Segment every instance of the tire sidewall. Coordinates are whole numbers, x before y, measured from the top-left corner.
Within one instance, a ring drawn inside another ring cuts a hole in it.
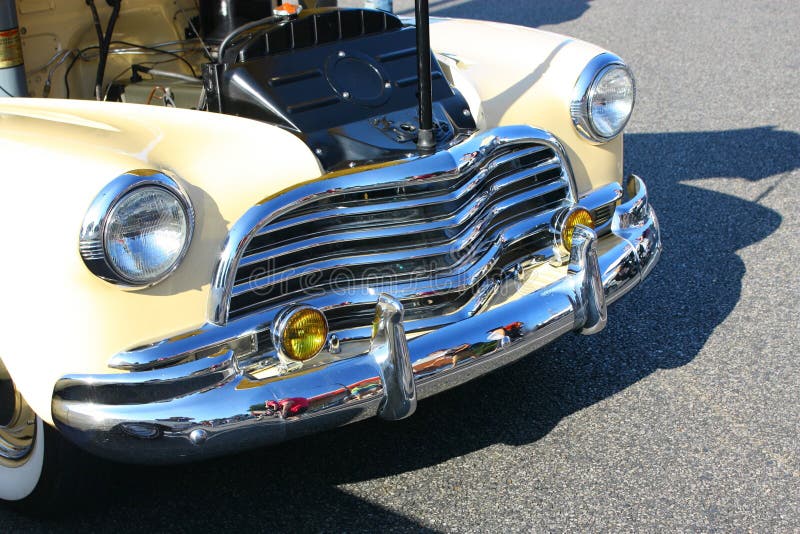
[[[33,447],[25,463],[17,467],[9,467],[0,465],[0,500],[9,501],[19,501],[31,495],[37,487],[41,479],[44,466],[45,450],[44,426],[42,421],[37,415],[36,420],[36,428]]]

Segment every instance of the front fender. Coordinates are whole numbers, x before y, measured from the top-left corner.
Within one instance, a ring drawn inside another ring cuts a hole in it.
[[[433,19],[431,27],[432,47],[445,64],[456,71],[453,80],[469,100],[472,93],[477,95],[470,103],[474,109],[480,103],[481,111],[473,109],[479,122],[489,128],[506,125],[527,124],[549,131],[562,141],[572,166],[578,188],[581,194],[614,181],[622,183],[622,136],[604,144],[594,144],[582,137],[574,127],[570,114],[570,104],[578,77],[592,58],[606,51],[594,45],[559,34],[519,26],[475,20]]]
[[[240,118],[202,112],[100,102],[32,99],[4,99],[0,105],[0,170],[3,204],[0,214],[0,241],[3,245],[1,327],[3,341],[0,355],[24,397],[39,415],[51,423],[50,406],[54,382],[67,373],[109,372],[107,361],[118,351],[204,323],[211,276],[230,225],[261,198],[322,174],[318,161],[304,143],[291,134],[273,126]],[[87,207],[105,184],[126,171],[143,168],[164,169],[176,175],[190,197],[196,212],[195,237],[184,261],[171,277],[154,287],[137,291],[124,291],[93,276],[84,265],[78,251],[79,232]]]

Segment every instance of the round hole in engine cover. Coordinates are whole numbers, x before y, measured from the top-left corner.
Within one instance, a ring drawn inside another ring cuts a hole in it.
[[[325,69],[326,78],[338,95],[345,100],[365,106],[375,107],[385,104],[391,95],[392,86],[383,70],[374,59],[364,54],[341,51],[327,58]]]

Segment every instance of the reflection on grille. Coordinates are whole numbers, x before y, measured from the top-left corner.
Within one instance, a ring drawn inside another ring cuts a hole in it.
[[[238,222],[225,253],[214,284],[211,314],[220,323],[258,311],[279,308],[288,303],[306,303],[323,309],[333,330],[362,328],[370,324],[379,292],[388,292],[403,302],[407,322],[419,321],[419,329],[437,327],[479,310],[506,269],[549,249],[554,242],[550,225],[556,212],[574,202],[572,179],[556,140],[545,132],[527,127],[505,127],[479,135],[436,155],[345,175],[333,175],[296,187],[264,201]]]

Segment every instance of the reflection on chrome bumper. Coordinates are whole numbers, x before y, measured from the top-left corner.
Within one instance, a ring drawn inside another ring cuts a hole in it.
[[[521,358],[571,330],[589,334],[600,331],[606,324],[606,306],[624,295],[650,273],[660,256],[661,244],[657,219],[649,204],[644,183],[637,177],[630,177],[627,200],[617,207],[609,234],[599,239],[592,230],[579,227],[574,234],[567,275],[547,286],[430,333],[409,339],[404,332],[402,305],[389,295],[381,295],[376,305],[377,328],[368,353],[329,364],[276,377],[257,379],[239,371],[231,352],[222,351],[205,359],[161,370],[122,374],[67,376],[56,385],[52,408],[56,425],[65,436],[92,453],[118,460],[145,463],[170,463],[216,456],[277,442],[375,416],[393,420],[412,415],[418,400],[458,385]]]

